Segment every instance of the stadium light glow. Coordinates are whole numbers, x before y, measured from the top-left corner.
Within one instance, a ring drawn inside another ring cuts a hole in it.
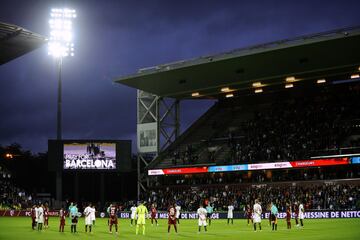
[[[352,76],[351,74],[351,79],[355,79],[360,77],[360,75],[358,74],[353,74]]]
[[[257,93],[262,93],[263,91],[263,89],[261,88],[257,88],[257,90],[256,88],[254,92]]]
[[[317,81],[317,85],[318,84],[326,83],[326,79],[318,79]]]
[[[232,94],[226,94],[226,98],[230,98],[235,96]]]
[[[225,88],[221,88],[221,92],[229,92],[230,90],[230,88],[228,87],[223,87]]]
[[[286,88],[292,88],[294,86],[291,82],[290,84],[286,84],[285,87]]]
[[[289,76],[291,77],[286,77],[285,81],[286,79],[286,82],[295,82],[296,80],[297,79],[293,76]]]
[[[65,9],[51,9],[49,24],[50,28],[50,36],[48,44],[48,54],[56,58],[61,58],[69,56],[74,56],[73,30],[72,19],[76,17],[76,11],[72,9],[63,8]]]
[[[196,97],[200,95],[199,92],[195,92],[191,94],[192,97]]]
[[[251,85],[256,88],[259,87],[263,86],[261,82],[255,82]]]

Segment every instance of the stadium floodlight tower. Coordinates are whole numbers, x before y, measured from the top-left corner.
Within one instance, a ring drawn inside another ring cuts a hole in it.
[[[72,19],[76,17],[76,12],[74,9],[62,8],[55,8],[51,10],[49,23],[50,27],[50,36],[48,44],[48,54],[54,57],[58,62],[58,90],[57,113],[57,140],[62,140],[62,80],[61,75],[63,58],[70,56],[74,56],[74,51]]]
[[[62,75],[61,77],[62,69],[62,64],[63,58],[70,56],[74,56],[73,30],[72,21],[73,18],[76,18],[76,11],[72,9],[64,8],[57,8],[51,9],[49,22],[50,28],[50,36],[48,44],[48,54],[54,57],[58,62],[58,88],[57,111],[57,140],[62,140]],[[60,203],[62,200],[62,172],[59,168],[56,172],[56,198]]]

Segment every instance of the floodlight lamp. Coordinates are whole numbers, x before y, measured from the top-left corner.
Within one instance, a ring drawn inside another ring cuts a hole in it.
[[[257,87],[261,87],[262,85],[262,83],[260,82],[255,82],[251,85],[256,88]]]
[[[353,74],[353,76],[352,74],[350,78],[353,79],[359,78],[360,76],[359,74]]]
[[[76,10],[66,8],[62,9],[53,8],[55,9],[51,9],[49,24],[50,26],[50,36],[48,46],[48,53],[56,58],[70,56],[74,56],[73,52],[74,52],[73,36],[72,25],[72,19],[76,17]]]
[[[295,82],[296,80],[297,79],[293,76],[289,76],[291,77],[287,77],[285,78],[286,82]]]
[[[223,87],[225,88],[221,88],[221,92],[229,92],[230,90],[230,88],[228,87]]]

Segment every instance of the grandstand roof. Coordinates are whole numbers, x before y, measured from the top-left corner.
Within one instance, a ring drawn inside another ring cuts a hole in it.
[[[255,88],[252,83],[261,82],[264,91],[277,88],[284,88],[287,78],[295,84],[312,83],[319,79],[334,80],[349,79],[351,74],[360,72],[360,27],[355,27],[316,34],[262,44],[215,55],[202,57],[140,69],[137,73],[115,79],[115,82],[119,83],[164,97],[171,97],[179,99],[188,98],[222,98],[231,91],[234,95],[253,92]],[[193,97],[191,93],[199,93]]]
[[[14,59],[35,49],[41,46],[46,43],[46,38],[38,34],[32,32],[21,27],[14,25],[0,22],[0,65],[1,65]]]

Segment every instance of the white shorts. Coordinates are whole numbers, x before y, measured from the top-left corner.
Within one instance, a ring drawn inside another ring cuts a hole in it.
[[[299,219],[304,219],[305,217],[304,213],[299,213]]]
[[[43,217],[39,217],[37,221],[37,223],[43,224],[44,222],[44,218]]]
[[[207,224],[206,219],[203,220],[199,218],[198,222],[198,226],[207,226]]]
[[[133,219],[133,220],[137,218],[136,215],[137,214],[131,214],[131,219]]]
[[[233,214],[231,212],[230,214],[228,213],[227,217],[228,219],[232,219],[233,218]]]
[[[256,223],[261,223],[261,216],[260,216],[256,214],[254,214],[253,217],[253,222]]]
[[[178,219],[180,215],[180,213],[176,213],[176,218]]]
[[[90,216],[86,217],[85,218],[85,225],[92,225],[93,224],[92,220]]]

